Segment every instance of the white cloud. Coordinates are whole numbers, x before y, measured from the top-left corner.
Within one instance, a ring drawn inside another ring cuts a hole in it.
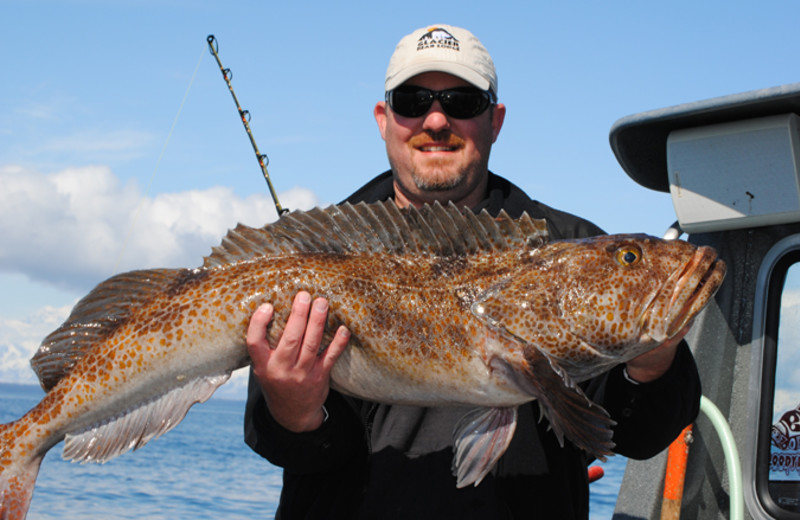
[[[783,389],[784,388],[776,388],[774,396],[773,415],[773,424],[779,421],[783,414],[789,410],[797,408],[800,404],[800,400],[796,391]]]
[[[14,166],[0,167],[0,234],[4,242],[0,252],[0,271],[21,274],[33,281],[48,283],[82,296],[95,284],[117,272],[149,267],[191,267],[201,265],[203,256],[210,253],[212,246],[219,244],[226,231],[240,222],[257,227],[278,217],[269,196],[259,194],[241,198],[226,186],[144,197],[135,183],[122,184],[107,167],[68,168],[52,175]],[[71,309],[70,305],[58,308],[45,306],[33,313],[20,317],[0,317],[0,382],[37,383],[28,362],[43,338],[62,323]],[[317,204],[317,197],[309,190],[297,188],[279,195],[287,207],[307,209]],[[238,371],[220,393],[229,397],[242,397],[246,384],[246,371]],[[16,298],[11,294],[4,294],[3,298]]]
[[[248,380],[249,372],[249,368],[243,368],[234,372],[228,382],[217,390],[213,397],[234,400],[245,400],[247,393]]]
[[[62,287],[85,289],[117,272],[146,267],[189,267],[199,265],[212,246],[217,245],[227,230],[240,222],[256,226],[274,220],[277,216],[271,199],[262,194],[240,198],[230,188],[222,187],[143,197],[135,182],[122,184],[106,166],[69,168],[50,175],[14,166],[0,167],[0,235],[4,240],[4,246],[0,251],[0,271],[23,273],[31,279],[44,281]],[[308,209],[318,202],[311,191],[298,188],[280,195],[288,207]]]
[[[774,404],[774,415],[776,421],[787,410],[796,408],[800,403],[800,291],[797,285],[799,280],[796,269],[792,267],[782,294],[781,303],[780,325],[778,335],[778,357],[776,365],[776,374]]]
[[[21,319],[12,319],[0,318],[0,381],[7,382],[37,384],[36,377],[29,364],[29,360],[33,355],[44,337],[61,324],[68,315],[71,306],[57,308],[46,306],[38,311]]]

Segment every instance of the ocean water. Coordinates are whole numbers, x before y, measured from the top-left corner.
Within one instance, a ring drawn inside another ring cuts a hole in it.
[[[193,519],[236,519],[273,518],[281,487],[281,472],[252,452],[243,442],[242,429],[244,402],[212,399],[208,403],[193,406],[186,418],[175,429],[137,451],[127,453],[105,464],[75,464],[60,459],[61,444],[49,451],[42,464],[27,520],[84,519],[138,519],[160,520]],[[591,485],[591,520],[611,519],[626,459],[612,456],[603,466],[606,476]],[[0,422],[4,423],[18,418],[38,402],[43,394],[37,387],[0,384]]]

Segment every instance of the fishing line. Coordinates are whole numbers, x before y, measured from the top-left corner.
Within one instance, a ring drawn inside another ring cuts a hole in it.
[[[205,53],[204,48],[200,56],[185,92],[176,115],[174,119],[152,172],[144,193],[139,204],[135,210],[119,255],[115,263],[114,272],[118,272],[122,258],[130,240],[134,228],[137,221],[142,207],[149,193],[163,157],[177,123],[179,119],[192,86],[194,82]]]

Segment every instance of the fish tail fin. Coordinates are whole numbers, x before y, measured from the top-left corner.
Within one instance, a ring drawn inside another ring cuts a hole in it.
[[[0,469],[0,520],[24,520],[28,511],[40,465],[43,455],[26,456],[30,449],[20,444],[17,440],[16,427],[18,422],[0,425]]]

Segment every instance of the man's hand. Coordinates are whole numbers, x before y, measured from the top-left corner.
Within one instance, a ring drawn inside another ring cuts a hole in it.
[[[626,369],[629,376],[637,382],[644,383],[653,381],[665,374],[672,364],[676,354],[678,345],[691,327],[692,322],[688,322],[677,334],[654,349],[627,362]]]
[[[247,331],[246,340],[254,372],[265,396],[270,413],[276,421],[288,430],[296,432],[311,431],[320,427],[324,419],[323,405],[329,393],[331,368],[344,350],[350,337],[349,331],[343,326],[338,329],[330,344],[324,351],[320,350],[327,318],[328,302],[323,298],[318,298],[312,303],[308,292],[299,292],[295,299],[282,336],[276,348],[272,349],[266,337],[267,326],[273,317],[274,310],[271,304],[263,304],[254,312]]]

